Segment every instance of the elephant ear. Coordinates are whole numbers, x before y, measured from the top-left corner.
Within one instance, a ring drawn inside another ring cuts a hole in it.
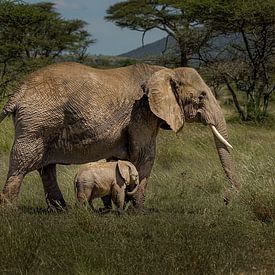
[[[121,161],[119,160],[117,165],[118,167],[119,172],[121,177],[123,178],[126,183],[129,183],[130,181],[130,175],[129,166],[123,161]]]
[[[150,108],[153,113],[158,117],[165,121],[170,127],[174,132],[178,132],[182,128],[184,124],[184,116],[179,105],[177,101],[178,96],[177,91],[177,85],[175,77],[175,73],[170,69],[162,69],[162,70],[155,72],[148,81],[146,85]]]

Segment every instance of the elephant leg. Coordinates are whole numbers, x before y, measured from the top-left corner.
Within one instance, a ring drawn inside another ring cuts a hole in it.
[[[111,192],[112,199],[117,208],[118,213],[123,213],[124,209],[125,201],[125,188],[124,186],[120,187],[119,185],[114,185],[112,189],[112,194]]]
[[[10,156],[9,169],[6,182],[0,195],[0,204],[10,204],[14,202],[18,196],[22,182],[24,177],[27,173],[36,169],[38,169],[34,167],[38,167],[41,162],[41,154],[39,154],[41,146],[40,140],[36,140],[29,144],[29,140],[21,139],[17,139],[14,143],[11,152]]]
[[[11,204],[15,201],[18,196],[20,189],[24,176],[24,174],[16,174],[10,173],[12,174],[8,175],[7,179],[1,194],[0,195],[0,204]]]
[[[56,164],[50,164],[46,166],[45,166],[38,170],[40,174],[43,184],[46,199],[47,205],[48,203],[49,208],[61,209],[65,209],[66,207],[66,203],[63,197],[57,182],[56,171]]]
[[[141,212],[149,213],[156,212],[158,213],[159,211],[158,209],[152,208],[144,208],[146,190],[148,183],[148,178],[143,178],[140,183],[139,188],[137,191],[128,201],[131,200],[133,204],[134,208],[134,211]],[[126,200],[127,202],[127,199]]]
[[[92,198],[92,187],[87,187],[85,183],[86,182],[80,182],[77,180],[76,179],[75,186],[75,190],[76,196],[78,203],[83,205],[90,201]]]
[[[148,183],[147,178],[144,178],[140,183],[139,187],[137,191],[131,198],[132,202],[134,207],[139,210],[143,210],[144,209],[145,197],[146,188]]]
[[[78,181],[75,183],[76,197],[79,205],[87,207],[89,205],[92,210],[96,212],[96,211],[93,205],[93,199],[97,197],[95,195],[94,197],[93,190],[94,186],[90,186],[90,184],[86,185],[85,182],[78,182]]]
[[[155,156],[156,155],[151,152],[155,152],[151,150],[147,156],[145,162],[140,164],[136,164],[136,168],[137,168],[139,174],[140,182],[137,192],[133,195],[129,197],[128,195],[126,198],[126,202],[131,201],[132,201],[133,205],[136,210],[140,210],[143,211],[144,209],[145,200],[146,190],[148,183],[148,179],[150,175],[154,162]]]
[[[99,208],[99,211],[103,213],[108,212],[112,209],[112,197],[111,195],[107,195],[101,198],[104,206],[103,208]]]

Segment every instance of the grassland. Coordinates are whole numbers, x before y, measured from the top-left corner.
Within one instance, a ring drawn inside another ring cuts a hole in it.
[[[0,209],[0,274],[275,274],[275,228],[274,224],[275,214],[275,127],[272,121],[267,125],[260,126],[231,123],[229,127],[231,142],[235,148],[234,155],[237,170],[243,187],[240,193],[231,204],[225,207],[222,198],[228,184],[220,166],[210,131],[207,127],[200,125],[188,125],[177,135],[164,130],[159,134],[157,158],[148,187],[146,206],[158,209],[160,211],[141,215],[129,214],[119,217],[114,214],[100,216],[87,209],[74,207],[75,201],[72,180],[78,166],[58,166],[58,176],[63,195],[72,208],[67,213],[47,213],[42,186],[36,171],[25,178],[18,204],[18,210],[8,209]],[[9,152],[13,137],[13,129],[10,117],[0,124],[0,181],[2,187],[7,173]]]

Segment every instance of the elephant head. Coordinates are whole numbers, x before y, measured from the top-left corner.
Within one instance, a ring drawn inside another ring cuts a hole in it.
[[[210,126],[213,133],[216,146],[222,166],[233,188],[238,190],[240,185],[235,173],[234,166],[229,148],[232,148],[228,141],[228,137],[225,120],[221,109],[210,89],[195,70],[190,68],[179,68],[175,69],[163,69],[154,73],[145,85],[145,90],[147,94],[151,111],[162,120],[161,127],[168,127],[177,133],[183,127],[185,122],[200,122]],[[225,203],[229,198],[225,197]]]
[[[139,186],[139,177],[138,172],[135,166],[131,163],[127,161],[121,161],[119,160],[117,165],[120,175],[124,181],[126,185],[126,194],[130,196],[134,195],[137,191]]]

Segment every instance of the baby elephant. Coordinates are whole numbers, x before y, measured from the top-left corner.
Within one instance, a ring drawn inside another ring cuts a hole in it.
[[[93,199],[103,197],[107,195],[111,195],[112,200],[117,207],[119,212],[123,212],[125,201],[125,193],[130,196],[134,194],[137,191],[139,183],[139,178],[138,173],[134,165],[127,161],[120,161],[98,163],[92,163],[86,166],[79,171],[76,175],[74,181],[76,194],[77,198],[80,203],[84,203],[89,202],[89,203],[93,209],[92,201]],[[128,189],[132,191],[128,191]]]

